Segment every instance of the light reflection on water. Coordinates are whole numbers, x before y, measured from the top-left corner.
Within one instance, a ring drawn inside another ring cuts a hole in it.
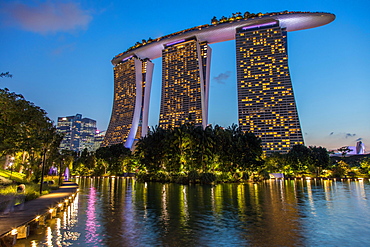
[[[58,218],[50,220],[48,227],[40,229],[39,234],[32,236],[27,240],[18,241],[17,246],[192,246],[344,246],[367,246],[370,241],[370,205],[368,201],[370,186],[368,181],[336,181],[296,180],[271,180],[257,184],[222,184],[215,186],[165,184],[155,183],[139,183],[130,178],[82,178],[75,181],[80,185],[80,192],[73,205]]]

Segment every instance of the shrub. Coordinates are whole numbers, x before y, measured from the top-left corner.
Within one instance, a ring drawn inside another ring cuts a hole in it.
[[[188,174],[188,176],[189,182],[193,182],[195,183],[199,178],[199,174],[198,172],[194,170],[195,171],[190,171]]]
[[[216,181],[216,176],[212,173],[204,173],[200,174],[200,175],[199,179],[201,183],[208,184],[212,183]]]

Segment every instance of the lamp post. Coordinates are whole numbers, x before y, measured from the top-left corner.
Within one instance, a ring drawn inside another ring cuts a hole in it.
[[[63,158],[60,165],[59,174],[59,180],[58,183],[60,187],[61,184],[62,170],[63,169],[64,161],[66,159]]]
[[[40,197],[42,194],[44,175],[45,166],[46,154],[47,150],[45,147],[44,149],[42,163],[42,171],[41,175],[40,190]]]

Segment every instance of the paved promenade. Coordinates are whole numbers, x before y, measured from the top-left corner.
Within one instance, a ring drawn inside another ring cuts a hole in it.
[[[0,214],[0,238],[6,234],[13,229],[23,225],[33,220],[36,216],[41,215],[47,213],[50,207],[57,207],[58,203],[62,202],[67,198],[77,191],[78,185],[73,182],[65,182],[57,190],[53,191],[49,194],[45,195],[33,200],[27,202],[21,207],[14,207],[14,211],[7,214]]]

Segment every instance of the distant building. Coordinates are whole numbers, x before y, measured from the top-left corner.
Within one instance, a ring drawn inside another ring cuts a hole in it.
[[[105,137],[106,131],[101,131],[97,130],[95,136],[94,146],[93,149],[96,150],[100,147],[103,142]]]
[[[351,151],[347,153],[350,155],[356,155],[365,154],[365,147],[364,143],[361,142],[363,141],[358,141],[356,144],[356,146],[348,146],[348,147]]]
[[[77,114],[74,116],[58,117],[57,126],[57,130],[61,133],[65,135],[60,145],[60,149],[65,150],[71,150],[76,152],[80,152],[86,149],[89,151],[94,151],[98,148],[96,142],[100,140],[99,147],[101,142],[101,136],[96,141],[96,134],[97,130],[96,125],[96,121],[92,119],[88,118],[82,118],[82,114]]]

